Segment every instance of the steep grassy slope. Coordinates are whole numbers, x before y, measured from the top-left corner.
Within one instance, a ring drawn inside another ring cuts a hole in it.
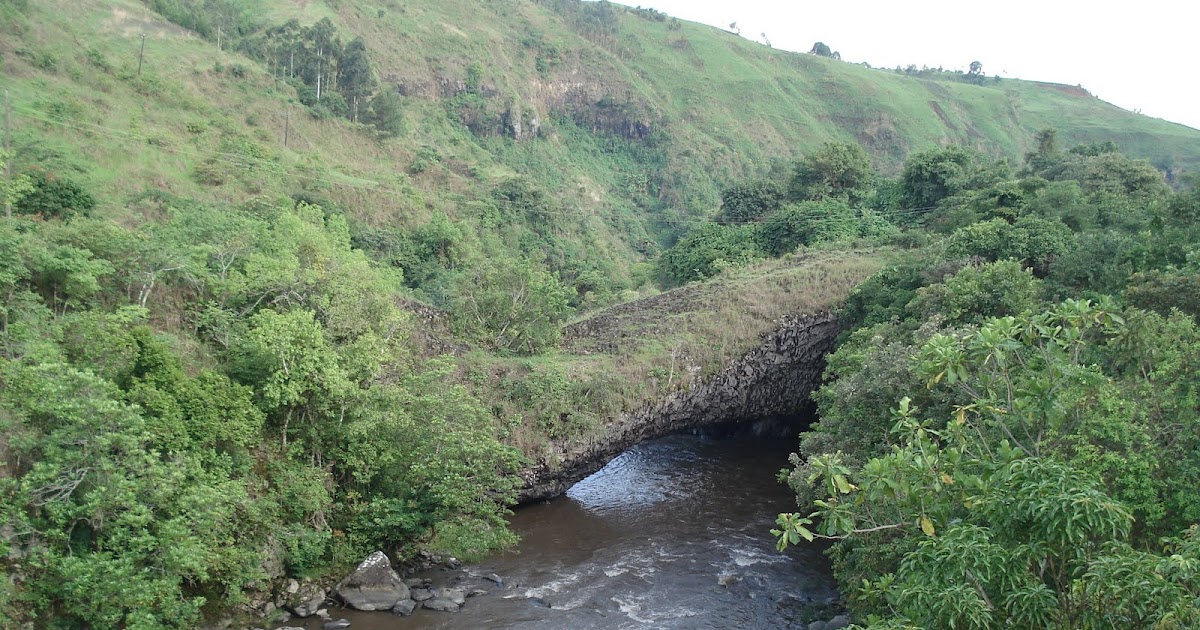
[[[909,149],[958,142],[1016,158],[1027,149],[1035,129],[1056,127],[1064,144],[1110,140],[1162,167],[1193,168],[1200,163],[1200,131],[1120,110],[1073,88],[1009,80],[978,85],[905,76],[812,56],[777,51],[712,28],[612,5],[553,0],[482,4],[465,0],[420,3],[295,1],[243,3],[259,25],[270,26],[295,18],[305,25],[329,17],[345,40],[362,35],[380,81],[402,93],[405,125],[399,138],[378,143],[365,129],[340,119],[314,120],[296,101],[295,89],[274,79],[268,66],[231,51],[238,43],[228,35],[223,49],[153,13],[137,0],[45,0],[18,12],[7,7],[2,69],[14,102],[17,161],[73,172],[118,216],[130,197],[152,187],[203,199],[238,202],[252,195],[302,192],[331,199],[367,225],[413,227],[439,212],[469,219],[495,183],[522,173],[557,195],[556,220],[570,238],[585,239],[602,259],[628,261],[655,251],[649,242],[669,237],[715,210],[718,189],[732,180],[762,173],[830,140],[856,140],[866,145],[883,171],[894,172]],[[140,34],[147,34],[144,75],[135,77]],[[285,124],[289,126],[289,146],[281,146]]]

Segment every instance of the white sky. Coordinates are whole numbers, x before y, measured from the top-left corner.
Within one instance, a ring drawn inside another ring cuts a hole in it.
[[[817,40],[826,43],[846,60],[890,68],[912,64],[965,70],[973,59],[980,61],[986,74],[1083,86],[1100,98],[1126,109],[1200,128],[1200,78],[1192,64],[1200,59],[1200,4],[1194,0],[1143,0],[1136,2],[1061,0],[976,0],[628,0],[621,3],[655,8],[676,17],[726,28],[736,21],[744,38],[761,41],[763,32],[775,48],[807,52]]]

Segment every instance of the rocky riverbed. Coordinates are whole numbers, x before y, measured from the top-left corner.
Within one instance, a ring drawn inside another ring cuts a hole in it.
[[[516,549],[477,565],[462,566],[447,557],[414,575],[390,577],[377,560],[363,563],[383,577],[382,589],[405,616],[386,611],[364,612],[341,606],[336,584],[331,584],[323,604],[325,617],[313,616],[257,626],[267,630],[282,627],[322,630],[344,618],[353,630],[415,630],[473,628],[569,629],[630,628],[790,628],[834,630],[847,623],[825,559],[818,549],[802,547],[778,554],[769,533],[777,513],[795,506],[790,491],[773,480],[795,442],[793,430],[780,435],[724,437],[677,435],[640,444],[614,459],[607,467],[571,488],[565,496],[520,508],[511,518],[513,530],[523,537]],[[295,600],[313,592],[303,583],[295,585]]]

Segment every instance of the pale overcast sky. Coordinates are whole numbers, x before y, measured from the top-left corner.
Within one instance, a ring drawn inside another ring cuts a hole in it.
[[[1135,2],[1060,0],[961,1],[941,0],[822,0],[633,0],[621,3],[655,8],[676,17],[726,28],[735,21],[744,38],[761,41],[763,32],[775,48],[806,52],[819,40],[842,54],[843,60],[890,68],[912,64],[965,70],[973,59],[980,61],[986,74],[1083,86],[1097,96],[1118,106],[1200,129],[1200,79],[1193,64],[1200,59],[1200,4],[1194,0],[1143,0]]]

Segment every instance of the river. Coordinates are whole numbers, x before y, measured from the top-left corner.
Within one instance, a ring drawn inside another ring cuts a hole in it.
[[[359,613],[331,608],[332,617],[350,619],[352,630],[385,630],[486,628],[559,629],[581,630],[605,628],[804,628],[803,623],[822,616],[837,597],[827,560],[817,550],[802,546],[779,554],[769,533],[778,512],[794,509],[794,496],[774,478],[796,443],[796,439],[741,436],[718,438],[677,434],[637,445],[570,489],[565,496],[515,510],[510,523],[522,540],[514,550],[457,571],[437,570],[422,575],[444,585],[461,576],[463,585],[486,588],[489,594],[470,598],[458,614],[419,610],[406,619],[385,613]],[[478,578],[492,572],[504,578],[502,587]],[[305,628],[321,628],[311,619]]]

